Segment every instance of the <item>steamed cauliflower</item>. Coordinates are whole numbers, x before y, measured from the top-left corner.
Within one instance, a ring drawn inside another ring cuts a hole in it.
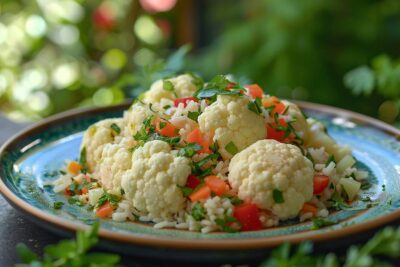
[[[148,142],[142,147],[135,150],[132,157],[132,167],[122,177],[122,188],[125,192],[127,199],[132,201],[132,205],[137,209],[152,218],[171,219],[172,216],[184,209],[186,200],[178,186],[184,186],[191,171],[188,158],[180,157],[173,153],[169,145],[163,141],[156,140]]]
[[[346,156],[351,156],[352,153],[350,148],[347,146],[342,146],[336,143],[335,140],[326,133],[324,125],[322,123],[310,118],[306,120],[309,126],[309,134],[307,139],[305,139],[305,146],[310,147],[319,148],[324,147],[326,152],[330,155],[334,155],[336,161],[338,162]]]
[[[131,137],[132,136],[138,132],[142,126],[142,124],[145,119],[153,114],[150,109],[146,106],[141,104],[142,103],[134,103],[129,109],[129,110],[124,113],[124,118],[126,125],[126,126],[123,131],[123,135],[127,137]]]
[[[289,144],[280,143],[274,140],[262,140],[255,143],[233,157],[229,166],[229,174],[228,178],[233,190],[237,191],[239,198],[250,202],[257,205],[260,209],[269,209],[282,220],[296,217],[301,209],[304,203],[310,200],[313,195],[313,178],[314,172],[312,164],[307,158],[303,156],[299,148]],[[274,197],[274,191],[282,194],[283,202],[278,204]]]
[[[112,124],[116,124],[119,128],[124,129],[124,120],[119,118],[117,119],[108,119],[100,121],[92,125],[88,129],[84,134],[81,146],[81,150],[85,148],[86,150],[86,159],[90,170],[94,171],[99,163],[102,154],[103,148],[106,144],[113,142],[117,134],[111,127]]]
[[[224,160],[231,159],[233,155],[226,150],[225,147],[232,142],[239,152],[258,140],[264,139],[266,136],[266,131],[263,120],[263,117],[249,110],[247,106],[250,100],[246,97],[219,95],[216,102],[206,108],[202,114],[198,118],[199,125],[201,132],[208,133],[214,133],[213,141],[217,142],[219,146],[219,151]]]
[[[164,84],[163,80],[159,80],[152,84],[150,88],[144,95],[142,101],[147,104],[155,104],[161,102],[162,99],[168,99],[173,100],[179,98],[187,97],[191,96],[196,92],[198,88],[196,86],[193,82],[193,78],[190,74],[185,74],[167,80],[173,84],[173,90],[167,90],[164,88]]]
[[[119,195],[121,191],[121,177],[127,170],[131,168],[132,162],[132,154],[129,150],[127,146],[122,142],[117,144],[108,144],[104,145],[98,166],[94,174],[96,178],[99,177],[99,180],[107,191]]]

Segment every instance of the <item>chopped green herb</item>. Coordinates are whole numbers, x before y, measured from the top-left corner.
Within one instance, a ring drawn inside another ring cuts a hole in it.
[[[371,188],[372,187],[372,183],[368,182],[370,181],[364,180],[366,181],[362,181],[360,188],[362,190],[367,190]]]
[[[61,175],[65,175],[66,173],[67,172],[63,170],[59,170],[59,172]]]
[[[71,205],[84,206],[83,202],[76,196],[74,196],[68,199],[68,203]]]
[[[162,107],[164,108],[162,109],[166,110],[172,107],[170,106],[172,105],[166,105]]]
[[[121,133],[121,129],[120,128],[117,124],[113,123],[114,124],[111,124],[110,128],[114,131],[119,135]]]
[[[331,155],[328,159],[325,164],[325,168],[326,167],[332,162],[336,164],[337,163],[335,159],[334,155]]]
[[[213,152],[216,153],[218,152],[219,148],[219,146],[217,142],[214,142],[210,147]]]
[[[95,208],[98,208],[102,206],[107,202],[108,202],[112,205],[110,206],[116,207],[120,201],[121,199],[121,197],[117,195],[109,194],[111,193],[104,192],[102,196],[101,196],[96,204]]]
[[[230,223],[237,222],[236,218],[235,218],[231,216],[225,216],[225,218],[223,219],[219,218],[215,220],[215,223],[219,226],[221,227],[222,231],[229,233],[234,233],[238,232],[238,230],[229,226]]]
[[[311,230],[315,230],[319,229],[323,227],[329,226],[337,223],[335,222],[324,219],[320,217],[319,217],[312,219],[313,226],[312,224]]]
[[[56,209],[61,209],[64,204],[63,202],[58,201],[53,203],[53,208]]]
[[[277,106],[273,105],[272,106],[266,107],[263,108],[266,110],[270,115],[271,113],[275,108]],[[275,114],[277,114],[276,112]]]
[[[225,146],[225,150],[232,155],[234,155],[238,153],[238,149],[235,144],[232,141],[230,142]]]
[[[222,198],[225,198],[230,200],[231,204],[235,206],[240,205],[244,203],[245,202],[237,197],[233,196],[222,196]]]
[[[188,112],[188,118],[196,122],[198,121],[198,118],[200,114],[199,112]]]
[[[196,164],[198,167],[202,167],[204,165],[209,161],[213,160],[217,160],[219,158],[219,154],[210,154],[208,155],[196,163]]]
[[[174,86],[172,82],[167,80],[163,80],[163,89],[167,91],[174,92],[175,90]]]
[[[183,186],[177,185],[177,187],[181,190],[184,197],[187,197],[192,194],[194,190],[191,188]]]
[[[332,196],[329,202],[331,202],[331,208],[335,209],[336,210],[341,210],[348,209],[350,206],[346,203],[344,199],[340,194],[341,193],[335,192]]]
[[[178,153],[179,156],[191,157],[198,151],[202,149],[203,149],[203,147],[195,143],[190,143],[185,147],[180,149]]]
[[[166,128],[164,127],[168,124],[166,122],[162,121],[159,123],[160,130],[161,129]]]
[[[205,218],[206,212],[205,208],[198,202],[197,202],[193,205],[192,209],[191,214],[193,218],[197,221],[200,221]]]
[[[121,196],[125,195],[125,193],[124,189],[121,188],[120,191]]]
[[[273,198],[276,204],[277,203],[279,204],[284,202],[283,194],[282,191],[278,190],[279,189],[274,189],[273,192]]]
[[[249,102],[247,106],[249,110],[257,114],[258,115],[262,113],[262,109],[261,106],[262,108],[261,100],[260,98],[256,98],[256,100],[254,102],[252,101]]]
[[[81,172],[85,174],[89,171],[89,168],[87,162],[86,153],[86,149],[87,148],[83,147],[80,153],[79,163],[82,167]]]

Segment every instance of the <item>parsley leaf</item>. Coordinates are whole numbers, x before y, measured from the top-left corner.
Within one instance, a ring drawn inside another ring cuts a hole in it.
[[[104,192],[97,202],[95,207],[96,209],[102,206],[107,202],[109,202],[111,206],[116,207],[120,201],[121,199],[121,197],[117,195],[109,194],[111,193]]]
[[[262,113],[262,109],[261,98],[256,98],[256,100],[254,101],[250,101],[247,106],[249,110],[257,114],[258,115]]]
[[[61,209],[63,207],[64,203],[59,201],[53,203],[53,208],[56,209]]]
[[[231,204],[235,206],[240,205],[244,203],[245,202],[237,197],[233,196],[222,196],[222,198],[225,198],[230,200]]]
[[[203,147],[195,143],[190,143],[185,147],[180,149],[178,153],[179,156],[192,157],[195,153],[203,148]]]
[[[311,230],[313,230],[320,229],[320,228],[336,224],[336,222],[331,221],[324,219],[320,217],[316,217],[318,218],[313,218],[312,220],[313,226],[312,224]]]
[[[193,205],[192,209],[191,214],[193,218],[197,221],[200,221],[205,218],[206,212],[205,208],[198,202],[197,202]]]
[[[80,152],[79,164],[82,166],[81,172],[85,174],[89,171],[89,168],[87,163],[86,152],[86,147],[83,147],[81,151]]]
[[[232,141],[230,142],[225,146],[225,150],[232,155],[234,155],[238,153],[238,149],[235,144]]]
[[[278,190],[279,189],[274,189],[273,192],[273,198],[276,204],[277,203],[279,204],[284,202],[283,194],[282,191]]]
[[[192,188],[184,186],[177,185],[177,187],[181,190],[184,197],[187,197],[192,194],[194,190]]]
[[[198,118],[200,114],[199,112],[188,112],[188,118],[196,122],[198,121]]]
[[[121,132],[121,130],[119,126],[115,123],[114,123],[110,125],[110,128],[114,131],[119,135]]]
[[[229,233],[235,233],[239,231],[239,230],[236,229],[229,226],[229,224],[235,222],[238,224],[237,219],[231,216],[227,216],[227,214],[224,219],[219,218],[215,219],[215,223],[219,226],[221,227],[222,231]]]
[[[167,80],[163,80],[163,89],[167,91],[174,92],[175,90],[174,86],[172,82]]]
[[[80,207],[84,206],[84,203],[76,196],[72,196],[74,197],[70,197],[68,200],[68,202],[71,206],[72,205],[80,206]]]

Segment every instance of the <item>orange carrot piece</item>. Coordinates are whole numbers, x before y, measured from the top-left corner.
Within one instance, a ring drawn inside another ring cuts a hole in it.
[[[68,172],[75,175],[80,174],[78,173],[82,170],[82,166],[79,163],[75,161],[71,161],[68,165],[67,168]]]
[[[302,213],[312,213],[314,217],[316,215],[318,211],[317,207],[316,207],[312,204],[308,203],[304,203],[304,204],[301,210]]]
[[[263,91],[261,87],[257,84],[252,84],[250,85],[246,85],[245,87],[248,91],[251,97],[256,98],[262,98],[263,94]]]
[[[190,195],[189,197],[192,202],[194,202],[198,201],[202,199],[206,199],[210,197],[211,193],[211,192],[210,188],[206,185],[204,185]]]
[[[111,204],[108,201],[102,205],[96,212],[96,216],[100,218],[106,218],[111,216],[113,212],[113,208]]]
[[[206,184],[210,189],[213,192],[217,195],[220,196],[226,193],[229,189],[229,188],[225,181],[216,176],[208,176],[205,178],[205,182]]]

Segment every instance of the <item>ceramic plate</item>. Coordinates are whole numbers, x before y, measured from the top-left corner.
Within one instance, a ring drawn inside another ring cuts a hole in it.
[[[351,146],[355,157],[359,160],[358,168],[368,171],[372,187],[363,193],[363,197],[368,197],[378,202],[376,206],[368,208],[365,202],[357,201],[351,209],[331,214],[329,220],[339,221],[335,225],[316,230],[310,230],[311,222],[293,224],[288,223],[284,226],[253,232],[204,234],[172,229],[154,229],[150,224],[127,222],[122,223],[109,220],[101,220],[101,228],[100,235],[104,240],[102,244],[120,252],[135,253],[151,256],[157,251],[157,256],[167,258],[185,258],[201,257],[202,253],[207,252],[208,259],[230,257],[245,257],[288,241],[296,243],[306,239],[324,243],[341,239],[376,228],[400,219],[400,131],[379,121],[354,113],[321,105],[298,102],[306,114],[322,121],[326,126],[329,132],[337,142]],[[18,134],[3,146],[0,153],[0,189],[7,200],[39,224],[59,232],[71,232],[85,227],[98,220],[90,211],[76,206],[66,205],[60,210],[55,210],[51,207],[55,201],[65,201],[65,197],[44,186],[48,182],[55,179],[54,174],[64,163],[67,159],[72,160],[78,157],[83,131],[94,122],[106,118],[121,116],[123,110],[127,108],[127,104],[114,107],[72,111],[48,119]]]

